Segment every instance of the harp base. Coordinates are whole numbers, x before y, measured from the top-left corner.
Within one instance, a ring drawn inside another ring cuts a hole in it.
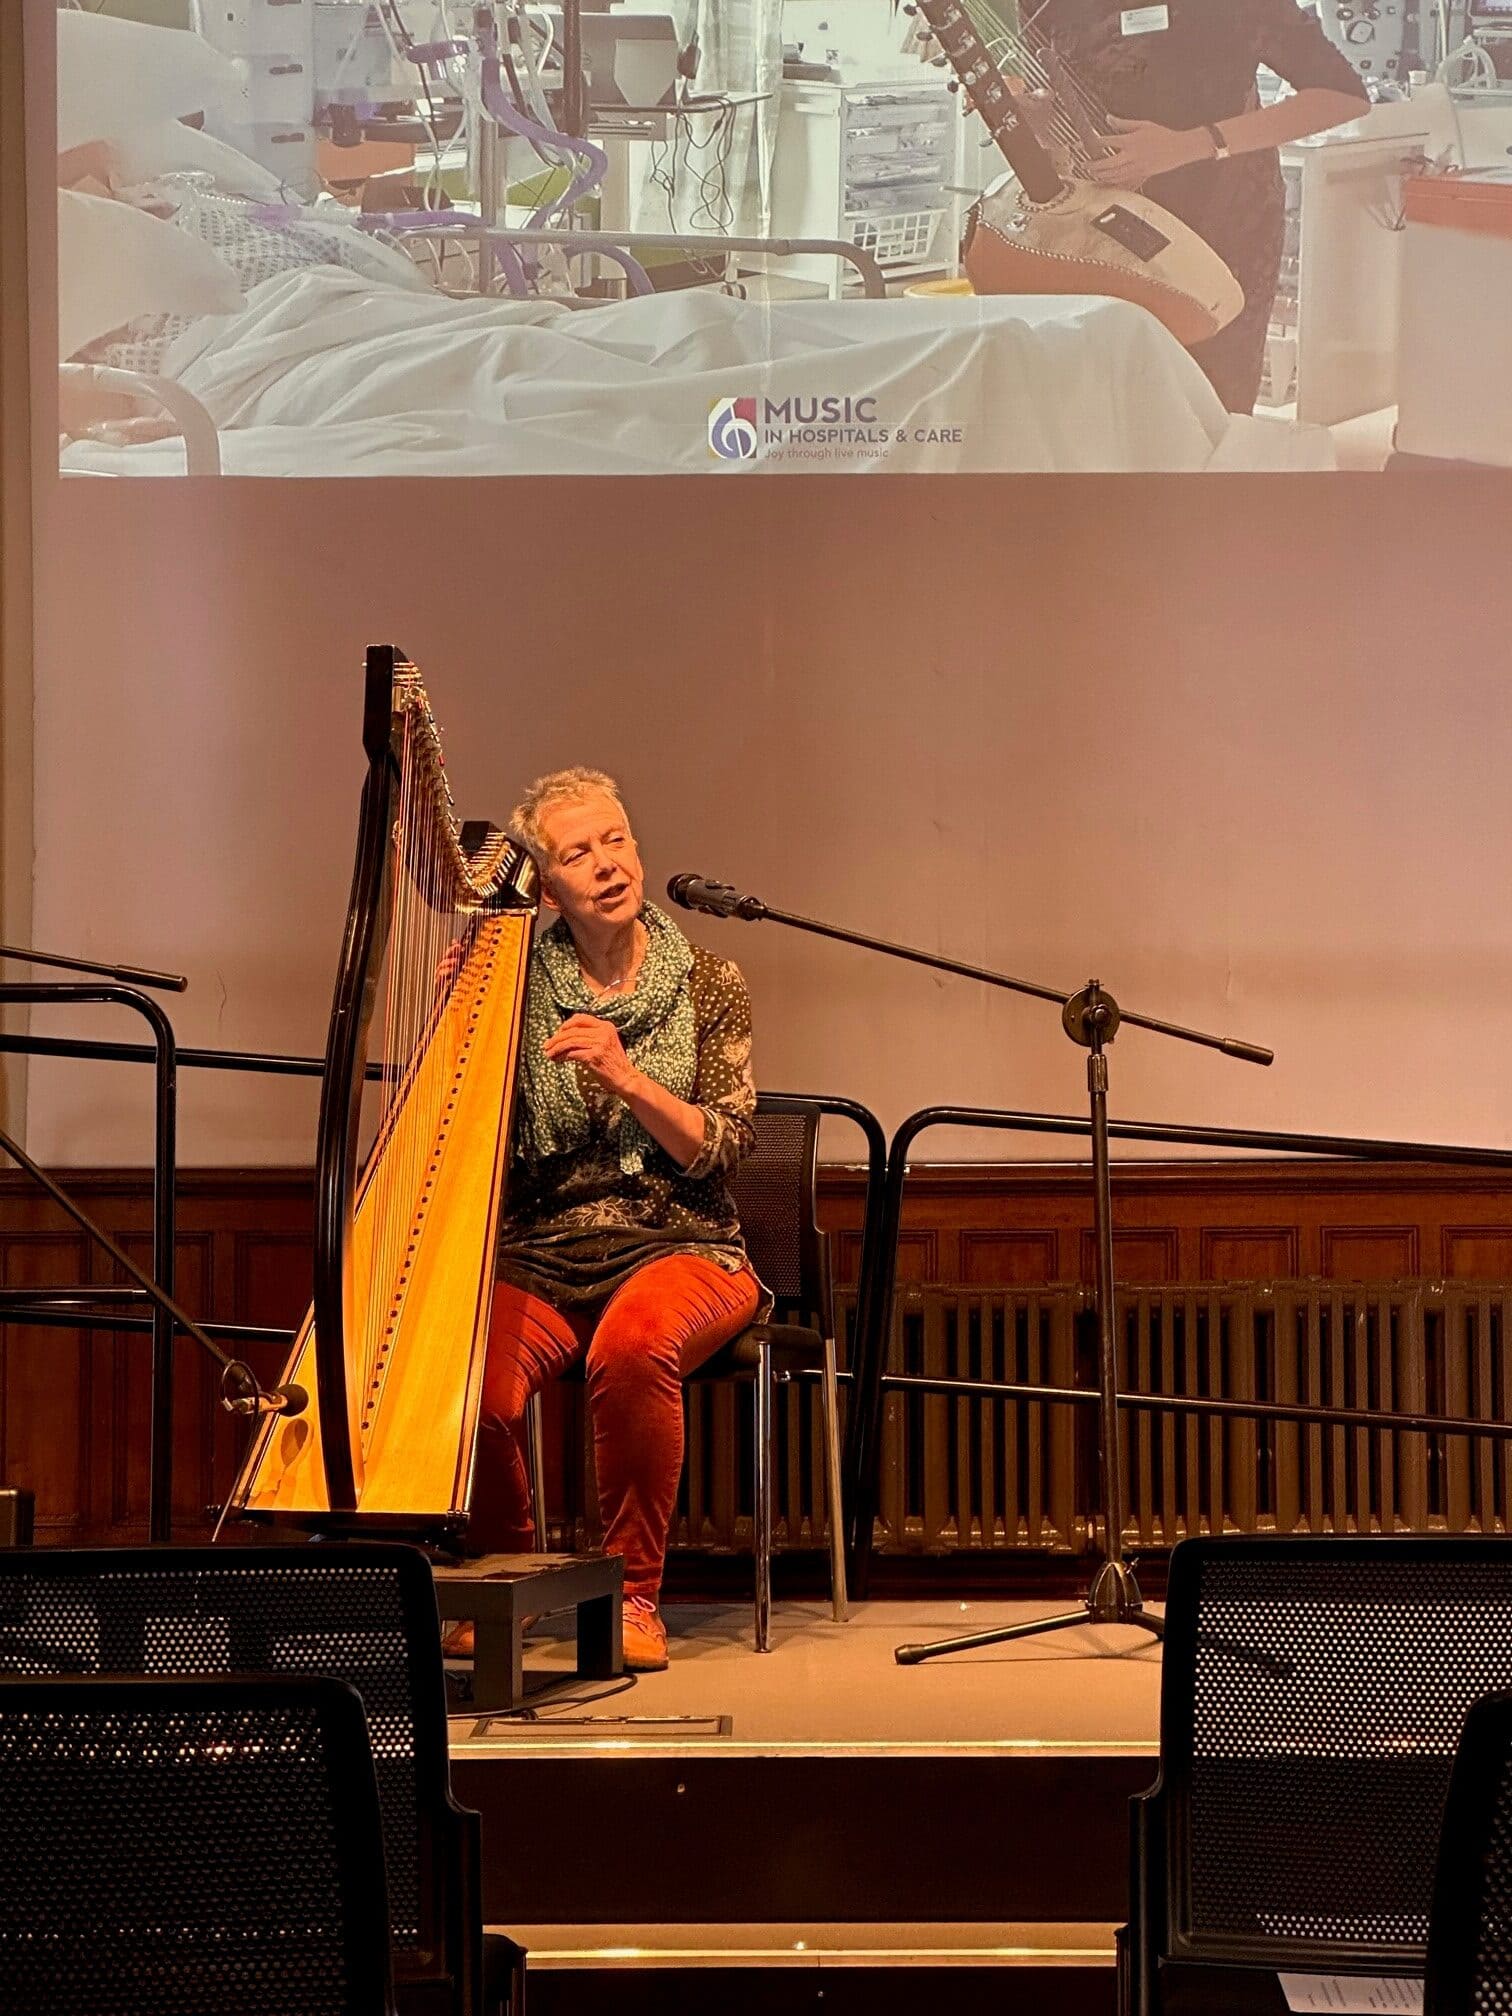
[[[411,1542],[417,1546],[440,1549],[455,1560],[468,1526],[468,1514],[448,1511],[443,1513],[379,1512],[312,1510],[271,1511],[266,1509],[233,1507],[231,1516],[236,1520],[297,1534],[315,1542],[323,1538],[369,1538]]]

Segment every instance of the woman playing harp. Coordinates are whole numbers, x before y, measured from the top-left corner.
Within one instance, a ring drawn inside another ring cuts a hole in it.
[[[534,1543],[520,1426],[531,1395],[578,1360],[584,1359],[605,1547],[625,1562],[624,1657],[629,1670],[659,1670],[668,1658],[657,1598],[683,1454],[682,1380],[755,1320],[766,1298],[748,1264],[726,1177],[753,1143],[750,1000],[738,968],[691,945],[672,920],[644,900],[644,871],[619,786],[602,772],[572,768],[534,783],[510,822],[540,871],[542,905],[557,917],[537,938],[530,961],[513,1163],[499,1240],[468,1545],[516,1552]],[[470,1626],[452,1633],[448,1649],[466,1651]]]

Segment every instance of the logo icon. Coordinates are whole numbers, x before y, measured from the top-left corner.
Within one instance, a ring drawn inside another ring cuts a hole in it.
[[[759,438],[757,419],[759,403],[755,397],[718,399],[711,406],[708,425],[708,444],[712,455],[724,460],[755,460],[758,454]]]

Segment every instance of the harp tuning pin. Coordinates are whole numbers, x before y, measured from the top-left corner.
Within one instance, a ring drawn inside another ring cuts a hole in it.
[[[948,91],[953,95],[959,93],[961,87],[958,78],[952,77],[949,81],[947,87]]]

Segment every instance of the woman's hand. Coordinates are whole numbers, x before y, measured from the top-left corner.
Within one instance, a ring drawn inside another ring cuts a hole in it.
[[[1092,161],[1087,172],[1096,183],[1125,188],[1139,188],[1146,180],[1213,156],[1211,139],[1204,131],[1179,131],[1152,122],[1127,120],[1109,116],[1106,123],[1109,128],[1108,151]]]
[[[684,1170],[691,1168],[704,1148],[705,1116],[702,1109],[679,1099],[630,1063],[615,1027],[601,1017],[581,1012],[567,1018],[543,1045],[543,1054],[553,1061],[580,1063],[603,1089],[622,1100],[656,1143]]]
[[[616,1028],[602,1017],[581,1013],[569,1016],[543,1044],[543,1053],[550,1061],[580,1063],[605,1091],[624,1099],[640,1084],[640,1075],[630,1063]]]

